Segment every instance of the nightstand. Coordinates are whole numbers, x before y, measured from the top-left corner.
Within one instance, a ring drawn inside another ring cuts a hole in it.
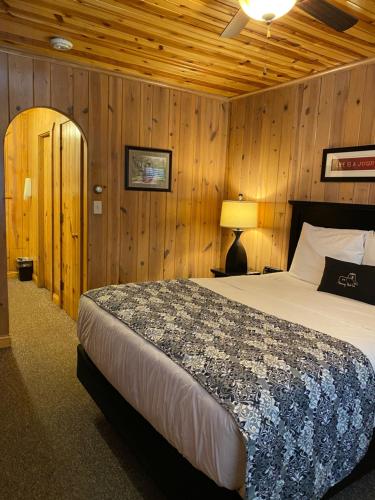
[[[225,272],[225,269],[221,268],[214,268],[210,270],[214,275],[215,278],[225,277],[234,276],[240,276],[237,274],[233,274]],[[257,271],[251,270],[247,270],[249,271],[245,274],[250,276],[253,275],[260,275],[261,273]]]

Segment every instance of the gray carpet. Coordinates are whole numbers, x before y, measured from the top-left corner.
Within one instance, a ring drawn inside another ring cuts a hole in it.
[[[47,291],[36,287],[33,283],[10,280],[9,285],[12,349],[0,350],[0,499],[54,499],[121,500],[162,499],[151,479],[144,472],[133,456],[109,425],[75,376],[76,344],[75,323],[61,310],[51,302]]]
[[[9,284],[12,349],[0,350],[0,499],[28,499],[137,500],[141,499],[162,500],[163,497],[152,480],[144,471],[124,442],[115,433],[75,377],[76,344],[75,324],[67,315],[51,302],[47,290],[36,288],[34,284],[10,280]],[[372,472],[334,497],[335,500],[375,500],[375,472]]]

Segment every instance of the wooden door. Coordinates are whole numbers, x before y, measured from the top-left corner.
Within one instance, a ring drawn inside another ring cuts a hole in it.
[[[37,282],[39,287],[45,287],[52,292],[53,272],[53,232],[52,228],[53,212],[52,201],[53,197],[52,176],[52,153],[51,134],[48,132],[38,137],[38,198],[39,223],[38,228],[39,239],[38,272],[38,278]]]
[[[83,157],[82,138],[80,130],[69,120],[61,125],[61,212],[62,216],[61,221],[61,301],[63,309],[75,320],[78,314],[78,305],[81,292],[81,270],[82,266],[81,259],[82,235],[82,210],[81,206],[82,190],[82,163]]]
[[[52,160],[51,137],[49,133],[42,137],[43,147],[44,187],[44,204],[43,202],[44,210],[44,243],[43,247],[44,253],[44,287],[52,292],[53,268],[53,243],[52,222],[53,218],[52,205],[53,194],[52,179]]]

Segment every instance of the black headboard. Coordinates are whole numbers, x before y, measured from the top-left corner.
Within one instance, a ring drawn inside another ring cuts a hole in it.
[[[288,201],[292,206],[292,218],[289,244],[288,263],[288,270],[291,264],[299,238],[302,228],[303,222],[307,222],[315,226],[345,229],[375,230],[375,205],[365,205],[323,202],[297,201]]]

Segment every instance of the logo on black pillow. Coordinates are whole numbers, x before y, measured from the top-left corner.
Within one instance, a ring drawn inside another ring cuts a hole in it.
[[[354,288],[358,286],[357,277],[356,273],[350,273],[346,276],[339,276],[338,281],[338,285],[346,287],[350,287]]]

